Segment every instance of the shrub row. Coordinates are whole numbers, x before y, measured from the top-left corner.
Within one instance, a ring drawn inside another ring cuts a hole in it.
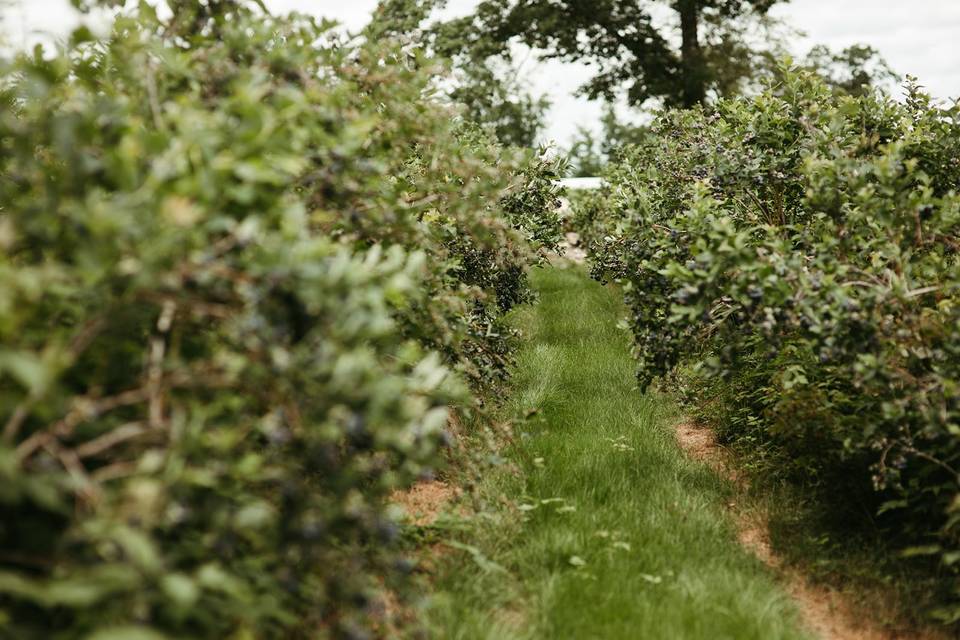
[[[201,3],[165,22],[142,3],[138,13],[120,16],[105,40],[79,30],[60,53],[38,52],[3,63],[0,101],[0,638],[35,639],[282,638],[383,635],[388,619],[371,631],[381,590],[413,569],[396,550],[397,526],[384,497],[433,471],[444,444],[450,410],[471,410],[472,390],[503,374],[510,344],[499,318],[528,295],[526,269],[558,240],[556,164],[499,148],[431,96],[437,67],[414,51],[371,39],[348,40],[306,16],[273,17],[229,3]]]
[[[641,385],[673,371],[686,372],[702,408],[721,419],[720,434],[728,440],[775,445],[798,477],[824,488],[838,507],[853,509],[855,496],[867,495],[890,534],[911,553],[933,560],[953,603],[960,598],[955,570],[960,564],[960,218],[960,108],[941,108],[912,83],[902,103],[878,94],[856,98],[832,93],[813,75],[789,70],[780,82],[755,98],[721,101],[714,111],[669,111],[659,117],[646,141],[628,150],[609,170],[607,190],[580,200],[575,218],[592,249],[596,277],[622,282],[631,311]],[[960,607],[948,604],[935,613],[948,623],[960,620]]]

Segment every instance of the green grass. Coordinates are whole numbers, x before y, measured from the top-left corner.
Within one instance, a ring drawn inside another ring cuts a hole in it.
[[[431,637],[449,639],[568,638],[735,639],[739,640],[805,638],[792,605],[763,565],[739,545],[724,505],[732,490],[702,465],[686,460],[671,434],[677,412],[669,399],[637,392],[628,334],[615,326],[624,312],[617,292],[591,281],[581,270],[550,267],[533,274],[541,301],[516,313],[513,320],[525,336],[503,411],[503,419],[515,419],[535,410],[533,417],[514,423],[511,443],[500,452],[507,462],[482,474],[477,492],[485,506],[457,538],[466,548],[443,556],[433,595],[424,613]]]

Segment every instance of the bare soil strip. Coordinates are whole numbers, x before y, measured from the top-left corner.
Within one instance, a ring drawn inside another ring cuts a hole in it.
[[[558,250],[559,255],[575,264],[582,264],[586,261],[587,254],[581,243],[579,235],[574,232],[567,232],[560,244]]]
[[[771,547],[766,519],[762,514],[749,514],[734,502],[728,505],[736,523],[740,542],[780,576],[786,590],[795,600],[807,627],[824,640],[933,640],[939,636],[920,631],[900,632],[880,628],[870,616],[855,610],[843,594],[824,585],[813,584],[797,570],[787,566]],[[731,462],[729,453],[717,443],[715,435],[711,429],[680,421],[676,426],[676,434],[679,445],[690,458],[706,464],[741,490],[745,491],[745,480]]]
[[[395,491],[390,497],[390,502],[403,508],[409,522],[416,526],[428,526],[434,523],[439,515],[460,493],[459,488],[438,480],[421,482],[404,491]]]

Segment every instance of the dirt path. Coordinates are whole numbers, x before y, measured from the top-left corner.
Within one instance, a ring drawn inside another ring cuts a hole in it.
[[[787,566],[770,545],[768,528],[763,515],[749,514],[735,502],[728,505],[736,521],[740,542],[781,577],[785,589],[796,602],[806,625],[824,640],[935,640],[938,636],[922,632],[901,633],[881,628],[867,615],[854,609],[843,594],[826,586],[812,584],[797,570]],[[745,480],[732,464],[728,452],[719,445],[712,430],[681,421],[676,427],[677,442],[690,458],[703,462],[745,492]]]
[[[560,244],[558,250],[559,255],[576,264],[583,264],[587,256],[585,249],[582,247],[579,235],[574,232],[569,232],[565,234],[564,240]]]

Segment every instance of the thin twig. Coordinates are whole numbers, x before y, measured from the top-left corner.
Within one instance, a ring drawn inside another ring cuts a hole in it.
[[[156,428],[162,425],[164,412],[162,386],[163,372],[163,361],[166,349],[166,336],[171,326],[176,308],[176,304],[171,300],[166,300],[157,323],[158,334],[151,339],[151,344],[147,387],[149,395],[148,413],[150,426]]]
[[[100,332],[106,324],[107,314],[102,314],[90,319],[84,324],[72,339],[68,348],[68,353],[72,360],[81,355]]]
[[[124,392],[120,394],[99,400],[95,400],[86,396],[75,399],[72,408],[64,418],[45,429],[38,431],[25,440],[17,447],[16,452],[17,459],[22,462],[37,450],[62,437],[68,436],[79,425],[86,421],[116,408],[140,403],[145,401],[148,397],[148,391],[142,387]]]
[[[161,132],[166,132],[167,128],[162,117],[162,111],[158,96],[156,84],[156,77],[152,61],[147,64],[146,73],[146,86],[149,105],[156,129]]]
[[[92,477],[94,481],[100,484],[112,480],[131,475],[137,470],[137,463],[128,461],[115,463],[99,468],[93,472]]]
[[[86,322],[72,339],[67,350],[70,359],[74,360],[82,354],[106,323],[105,315],[101,315]],[[36,396],[32,396],[19,403],[5,425],[2,436],[5,443],[12,443],[15,439],[24,422],[29,415],[30,411],[40,398]]]
[[[70,435],[76,427],[85,422],[117,408],[134,405],[148,401],[150,397],[149,388],[143,387],[126,391],[100,400],[86,396],[75,399],[72,408],[64,418],[46,428],[35,433],[21,443],[16,450],[17,461],[21,463],[41,447],[56,440]],[[223,376],[220,369],[211,366],[206,370],[198,367],[196,371],[183,370],[172,373],[164,381],[166,386],[172,388],[199,385],[209,389],[229,387],[233,385],[232,379]]]
[[[916,297],[941,290],[942,287],[939,285],[929,286],[907,292],[906,297],[911,298]]]
[[[953,475],[955,481],[960,485],[960,473],[948,464],[930,455],[918,450],[911,446],[901,445],[905,451],[912,454],[917,457],[925,460],[943,469]]]
[[[63,447],[56,441],[44,443],[43,448],[51,455],[58,459],[63,467],[78,484],[77,496],[86,503],[96,503],[100,497],[100,492],[97,486],[91,479],[75,451]]]
[[[760,199],[754,194],[750,191],[745,191],[746,194],[752,199],[755,204],[763,214],[765,218],[768,223],[773,223],[772,217],[770,212]]]
[[[136,421],[121,425],[100,436],[81,445],[75,449],[77,456],[81,459],[97,455],[118,444],[136,437],[153,431],[142,422]]]
[[[31,397],[19,403],[5,425],[3,432],[3,438],[4,442],[9,443],[14,440],[22,425],[36,401],[36,397]]]

